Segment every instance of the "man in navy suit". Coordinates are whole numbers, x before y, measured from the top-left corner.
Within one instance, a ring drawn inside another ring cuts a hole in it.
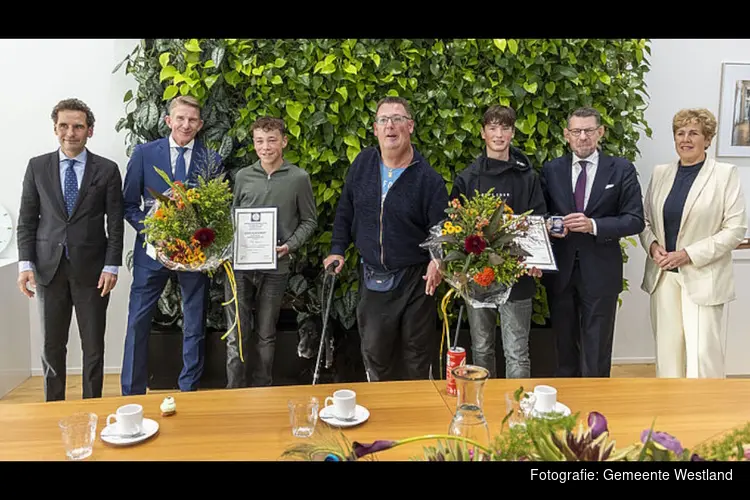
[[[604,132],[599,112],[591,108],[581,108],[570,114],[564,135],[573,152],[543,165],[541,180],[549,214],[563,217],[563,232],[552,241],[559,272],[547,274],[546,283],[550,298],[551,324],[557,338],[558,362],[558,377],[609,377],[618,294],[622,291],[623,267],[620,238],[640,233],[645,228],[641,192],[634,164],[623,158],[608,156],[597,147]]]
[[[144,247],[144,239],[140,231],[144,228],[143,221],[154,200],[148,190],[150,188],[159,193],[165,192],[170,186],[156,173],[155,166],[168,174],[173,181],[181,181],[189,186],[197,185],[199,175],[209,179],[221,171],[220,157],[195,138],[203,125],[198,101],[189,96],[178,96],[171,102],[166,122],[171,130],[169,137],[136,146],[129,161],[123,188],[125,218],[136,230],[137,236],[134,247],[133,264],[133,279],[131,288],[121,381],[123,395],[146,394],[148,371],[148,344],[154,309],[172,272],[157,261],[152,246]],[[178,272],[183,310],[183,367],[178,380],[180,391],[193,391],[197,389],[203,371],[206,315],[208,295],[208,277],[202,272]]]

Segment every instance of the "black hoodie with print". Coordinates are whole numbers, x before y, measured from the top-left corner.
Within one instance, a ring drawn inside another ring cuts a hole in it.
[[[460,198],[463,193],[470,200],[476,192],[485,193],[492,189],[494,194],[503,196],[515,213],[522,213],[532,209],[534,215],[545,215],[547,210],[538,174],[532,166],[530,161],[522,151],[511,145],[509,151],[509,161],[498,160],[487,157],[484,152],[469,166],[462,171],[455,179],[450,199]],[[509,299],[513,301],[527,299],[533,297],[535,293],[535,286],[534,279],[529,276],[522,276],[513,288]]]

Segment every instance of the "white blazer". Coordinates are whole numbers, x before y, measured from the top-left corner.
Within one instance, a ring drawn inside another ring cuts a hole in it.
[[[690,298],[695,304],[707,306],[727,303],[735,298],[732,252],[744,239],[747,229],[745,199],[736,166],[707,158],[689,191],[684,208],[676,244],[676,250],[684,249],[690,257],[690,263],[678,268]],[[678,167],[678,161],[667,164],[657,165],[654,169],[644,200],[645,228],[639,236],[641,243],[647,254],[643,279],[641,288],[649,294],[653,293],[663,272],[650,256],[649,249],[654,240],[665,246],[663,211],[665,201],[673,185]]]

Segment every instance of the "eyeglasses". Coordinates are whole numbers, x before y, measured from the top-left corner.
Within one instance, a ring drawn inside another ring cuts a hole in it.
[[[580,136],[581,132],[583,132],[589,137],[593,135],[596,131],[598,127],[597,128],[583,129],[568,129],[570,134],[576,137]]]
[[[389,120],[395,125],[403,123],[411,119],[410,117],[402,115],[394,115],[392,116],[379,116],[375,118],[375,122],[379,125],[383,126],[387,124]]]

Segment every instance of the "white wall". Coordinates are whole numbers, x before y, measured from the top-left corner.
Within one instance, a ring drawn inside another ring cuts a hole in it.
[[[638,144],[642,157],[636,161],[644,193],[654,165],[676,159],[671,130],[671,120],[675,113],[683,108],[706,107],[719,117],[722,62],[750,61],[750,39],[732,39],[693,40],[689,39],[658,39],[652,41],[651,69],[646,78],[650,103],[645,117],[653,131],[652,139],[642,137]],[[629,251],[630,259],[625,268],[625,275],[630,281],[631,292],[623,294],[623,304],[618,317],[614,351],[616,361],[651,361],[654,357],[654,344],[650,325],[648,295],[640,290],[646,253],[640,246]],[[743,319],[737,312],[747,305],[750,298],[750,260],[750,250],[735,251],[738,300],[730,305],[727,353],[728,374],[750,374],[748,361],[750,350],[750,338],[742,327]],[[750,158],[735,158],[721,157],[720,161],[728,161],[741,166],[740,175],[746,198],[750,201]],[[716,155],[716,140],[707,151],[711,157]]]
[[[0,63],[7,77],[0,79],[0,95],[4,96],[3,120],[0,120],[0,135],[3,139],[5,159],[0,175],[0,203],[12,213],[14,224],[17,220],[23,176],[30,157],[55,150],[59,145],[53,132],[53,123],[50,116],[53,107],[60,99],[76,97],[89,104],[96,118],[94,133],[87,145],[91,151],[117,162],[124,177],[127,161],[125,153],[125,133],[115,133],[114,126],[125,111],[123,97],[127,90],[135,87],[130,77],[125,75],[122,69],[116,74],[111,73],[117,63],[134,49],[139,40],[80,40],[26,39],[22,40],[2,39],[0,43]],[[132,280],[123,262],[117,286],[113,291],[108,312],[108,325],[105,343],[105,371],[118,371],[121,365],[129,289]],[[36,304],[30,302],[28,311],[31,327],[30,359],[33,374],[41,374],[39,319]],[[80,373],[82,360],[77,325],[74,318],[68,348],[68,366],[71,372]],[[0,258],[18,258],[15,237],[10,247],[0,254]],[[127,223],[124,256],[132,245],[134,233]],[[3,286],[1,301],[7,300],[6,293],[21,293]]]
[[[6,73],[15,77],[0,79],[0,89],[5,105],[0,131],[6,145],[4,167],[0,172],[0,202],[17,218],[23,174],[29,157],[55,149],[57,145],[49,115],[54,104],[61,99],[72,96],[79,97],[91,106],[97,119],[94,135],[88,144],[92,151],[110,158],[118,163],[124,176],[126,164],[124,133],[114,133],[114,125],[124,112],[123,94],[135,84],[121,71],[113,75],[110,70],[136,46],[137,40],[4,40],[0,41],[0,62]],[[646,117],[653,131],[653,138],[642,137],[638,145],[642,156],[636,161],[644,191],[655,164],[671,160],[675,155],[671,134],[671,118],[677,110],[686,107],[706,107],[718,114],[722,61],[750,61],[750,40],[659,40],[652,41],[651,71],[647,75],[650,104]],[[639,289],[646,253],[639,247],[629,249],[630,261],[624,269],[632,290],[623,295],[624,302],[618,317],[614,353],[617,362],[653,361],[654,349],[648,314],[648,296]],[[750,299],[750,259],[737,263],[738,299],[730,313],[730,333],[728,359],[730,373],[750,373],[744,359],[750,350],[750,336],[744,334],[743,319],[735,312]],[[131,275],[122,267],[118,286],[113,292],[108,314],[105,367],[108,372],[120,371]],[[29,304],[31,331],[31,367],[35,374],[40,374],[39,347],[39,321],[35,304]],[[71,373],[80,372],[80,344],[74,319],[71,331],[68,360]],[[750,199],[750,158],[723,158],[745,167],[740,176]],[[132,246],[134,232],[126,223],[125,254]],[[16,258],[15,240],[0,258]],[[716,152],[713,144],[709,154]]]
[[[2,318],[2,327],[0,327],[0,399],[31,375],[31,365],[30,361],[29,316],[27,312],[28,299],[16,290],[17,265],[14,259],[0,259],[0,318]]]

